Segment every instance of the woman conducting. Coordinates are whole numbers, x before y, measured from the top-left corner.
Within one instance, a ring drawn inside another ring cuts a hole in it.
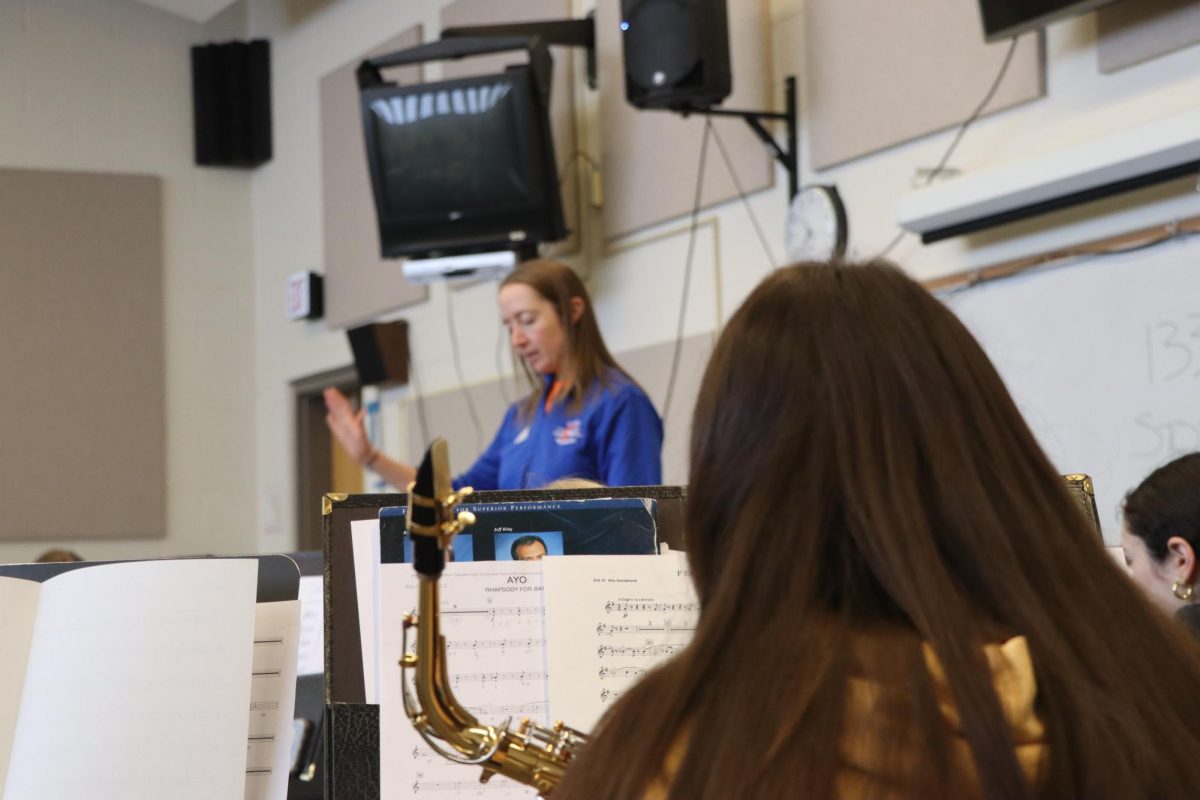
[[[532,387],[530,394],[510,407],[492,443],[469,470],[455,479],[455,487],[471,486],[477,489],[535,489],[562,478],[586,479],[610,486],[661,484],[662,423],[647,395],[612,358],[601,336],[589,296],[577,275],[566,264],[538,259],[523,263],[503,280],[498,297],[501,319]],[[399,489],[405,487],[416,476],[413,466],[391,459],[374,448],[367,436],[361,411],[356,412],[344,395],[332,388],[325,390],[328,426],[349,455]]]
[[[1124,504],[1124,524],[1122,532],[1122,550],[1133,579],[1156,605],[1190,627],[1200,637],[1200,596],[1196,590],[1200,578],[1200,453],[1192,453],[1176,459],[1152,472],[1141,484],[1127,495]]]
[[[690,569],[703,608],[691,644],[625,693],[603,719],[554,794],[554,800],[621,798],[1113,798],[1200,797],[1200,646],[1153,608],[1112,561],[1034,439],[994,368],[964,326],[933,297],[891,266],[800,265],[775,272],[752,293],[720,337],[702,384],[693,419],[685,528]]]

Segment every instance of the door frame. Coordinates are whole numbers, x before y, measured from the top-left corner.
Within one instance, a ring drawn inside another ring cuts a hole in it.
[[[331,438],[325,420],[326,411],[322,392],[327,387],[333,387],[350,396],[357,396],[362,388],[354,364],[344,366],[303,377],[291,382],[296,424],[295,454],[296,474],[296,505],[297,549],[301,551],[323,550],[323,534],[322,499],[329,489],[332,466]]]

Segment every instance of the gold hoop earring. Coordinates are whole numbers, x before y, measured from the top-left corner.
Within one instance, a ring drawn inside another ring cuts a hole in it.
[[[1187,584],[1180,580],[1176,580],[1172,586],[1172,592],[1176,598],[1182,601],[1190,601],[1194,595],[1194,588],[1192,584]]]

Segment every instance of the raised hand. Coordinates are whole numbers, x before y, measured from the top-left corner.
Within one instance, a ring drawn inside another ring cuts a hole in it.
[[[355,410],[347,397],[336,388],[329,387],[324,390],[323,394],[327,409],[326,420],[328,427],[347,454],[358,463],[365,464],[375,452],[367,434],[364,422],[365,410]]]

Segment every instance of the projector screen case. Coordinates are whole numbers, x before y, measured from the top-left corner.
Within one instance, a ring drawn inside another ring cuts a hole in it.
[[[898,202],[897,221],[902,228],[921,235],[925,244],[985,229],[1169,180],[1200,170],[1200,110],[1194,109],[1148,122],[1086,142],[977,171],[903,194]]]

